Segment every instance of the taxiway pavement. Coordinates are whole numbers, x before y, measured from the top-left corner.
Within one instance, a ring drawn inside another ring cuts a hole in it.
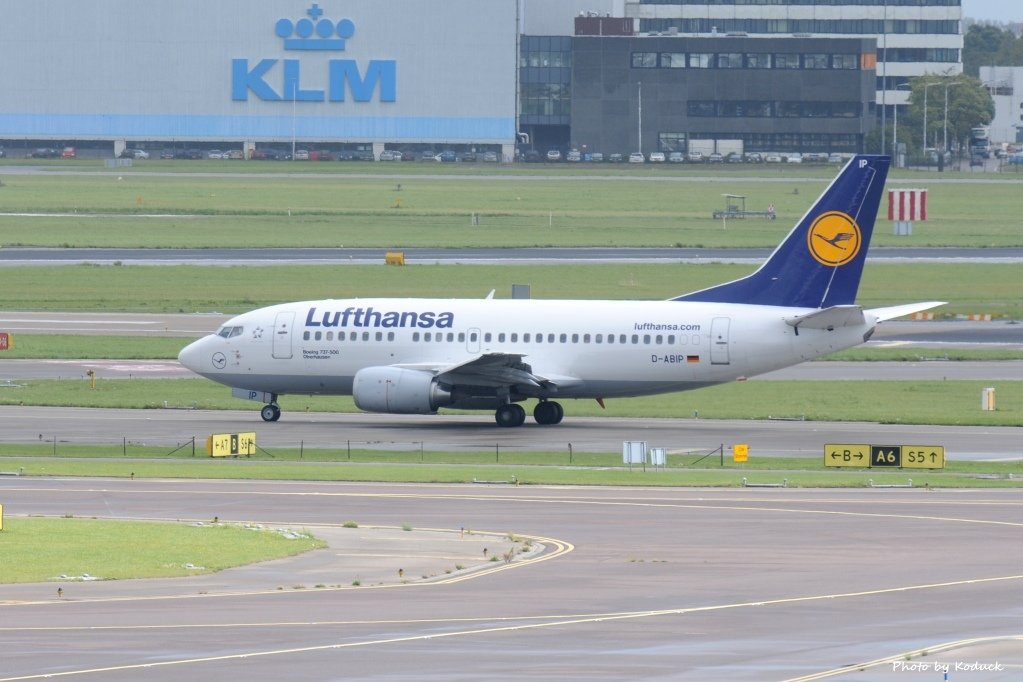
[[[1023,609],[1017,596],[1023,583],[1023,515],[1017,491],[592,489],[565,487],[443,486],[292,482],[0,479],[0,494],[9,513],[133,518],[240,521],[316,529],[337,539],[343,518],[384,530],[380,583],[353,585],[353,570],[368,561],[343,543],[305,556],[208,576],[167,580],[12,585],[0,588],[0,682],[57,676],[85,680],[423,680],[713,680],[748,681],[940,679],[939,674],[910,676],[896,668],[906,663],[984,666],[978,672],[954,674],[953,680],[1009,681],[1023,676]],[[439,550],[449,551],[460,528],[517,534],[541,548],[539,554],[501,565],[498,570],[446,574],[402,583],[393,569],[396,556],[414,562],[429,544],[393,531],[403,526],[450,534]],[[321,587],[306,582],[309,565],[316,565]]]

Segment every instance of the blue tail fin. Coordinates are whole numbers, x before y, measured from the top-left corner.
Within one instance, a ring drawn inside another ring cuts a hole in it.
[[[792,307],[821,308],[854,303],[889,167],[890,156],[859,155],[850,160],[764,264],[755,272],[744,278],[677,297],[672,300],[768,305]]]

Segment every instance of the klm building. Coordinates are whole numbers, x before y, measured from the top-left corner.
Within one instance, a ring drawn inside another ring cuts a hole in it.
[[[81,142],[114,143],[113,151],[149,143],[224,144],[251,149],[258,143],[360,143],[379,152],[385,145],[488,145],[511,155],[515,139],[517,4],[514,0],[389,0],[311,1],[139,0],[50,0],[42,13],[34,0],[5,0],[0,28],[0,140]]]

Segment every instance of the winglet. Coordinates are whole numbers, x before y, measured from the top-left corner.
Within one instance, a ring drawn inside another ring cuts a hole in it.
[[[888,156],[858,155],[851,159],[767,260],[757,271],[744,278],[674,298],[678,301],[696,301],[812,308],[826,308],[854,303],[882,195],[890,160]]]

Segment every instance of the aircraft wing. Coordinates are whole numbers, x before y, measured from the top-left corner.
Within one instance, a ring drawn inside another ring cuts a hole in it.
[[[925,302],[901,305],[881,308],[869,309],[866,312],[876,318],[878,322],[882,322],[914,313],[924,311],[937,306],[945,305],[947,302],[935,301]]]
[[[500,387],[501,386],[515,386],[523,393],[532,393],[530,389],[550,390],[579,382],[575,377],[536,374],[528,363],[523,362],[524,354],[500,353],[485,353],[466,362],[455,365],[444,365],[425,363],[395,365],[398,367],[432,372],[440,381],[453,384]]]

